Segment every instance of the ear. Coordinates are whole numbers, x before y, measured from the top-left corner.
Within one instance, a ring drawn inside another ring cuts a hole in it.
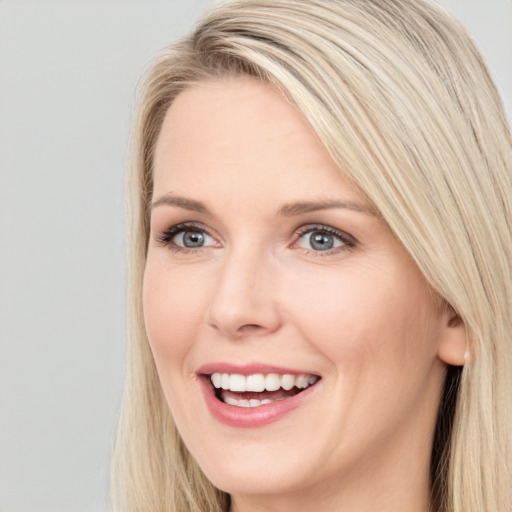
[[[442,314],[442,320],[443,324],[441,328],[442,330],[439,342],[437,357],[445,363],[454,366],[462,366],[466,363],[468,349],[469,348],[466,330],[464,323],[451,306],[446,305]]]

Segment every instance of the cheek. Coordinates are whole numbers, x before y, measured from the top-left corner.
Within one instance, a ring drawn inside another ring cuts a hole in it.
[[[148,337],[157,365],[161,367],[163,358],[166,364],[179,361],[189,348],[194,339],[194,334],[204,314],[204,286],[201,285],[201,281],[185,273],[175,272],[148,259],[144,277],[143,290],[143,301],[144,319]]]
[[[348,370],[352,372],[357,368],[365,365],[369,368],[383,367],[378,371],[396,375],[404,372],[404,362],[427,362],[435,357],[436,339],[439,334],[438,326],[432,311],[432,301],[425,283],[414,274],[403,277],[403,268],[396,273],[388,271],[381,277],[378,272],[362,269],[350,272],[342,272],[338,277],[317,275],[315,279],[289,289],[289,301],[295,304],[295,317],[301,325],[301,330],[318,349],[342,371]]]

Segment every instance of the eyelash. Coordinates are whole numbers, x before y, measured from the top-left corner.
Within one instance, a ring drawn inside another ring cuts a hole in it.
[[[168,247],[170,250],[186,254],[195,252],[197,248],[188,248],[179,246],[172,241],[174,237],[183,232],[189,231],[199,233],[205,233],[211,236],[205,228],[201,224],[189,223],[180,223],[170,227],[156,237],[157,244]]]
[[[295,238],[293,244],[296,244],[302,237],[308,233],[317,232],[332,235],[342,242],[342,246],[322,251],[310,249],[300,248],[304,251],[315,256],[327,256],[342,251],[349,250],[355,247],[357,243],[353,237],[344,232],[328,226],[320,224],[309,224],[301,227],[294,232]],[[201,248],[186,248],[173,243],[173,238],[179,234],[187,231],[200,233],[204,233],[212,238],[205,227],[200,224],[192,223],[180,223],[170,227],[160,234],[156,236],[156,241],[158,245],[169,247],[170,250],[184,254],[194,253]]]
[[[331,235],[341,241],[343,245],[342,246],[322,251],[302,248],[302,250],[307,251],[307,253],[317,257],[328,256],[340,252],[352,249],[356,246],[356,240],[351,236],[344,232],[329,226],[318,224],[312,224],[303,226],[296,231],[295,234],[297,238],[294,243],[297,243],[305,234],[316,232]]]

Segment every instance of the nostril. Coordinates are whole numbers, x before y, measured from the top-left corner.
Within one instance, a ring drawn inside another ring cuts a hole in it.
[[[249,333],[257,331],[261,331],[265,328],[261,326],[256,324],[245,324],[238,329],[239,334],[245,333]]]

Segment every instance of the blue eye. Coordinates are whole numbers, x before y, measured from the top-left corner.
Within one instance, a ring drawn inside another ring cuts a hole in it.
[[[173,236],[171,239],[177,246],[185,248],[198,248],[208,246],[213,244],[214,242],[213,238],[209,236],[209,235],[202,231],[190,230],[182,230]]]
[[[179,225],[172,226],[163,233],[157,237],[157,242],[162,245],[167,246],[172,249],[177,251],[184,250],[192,250],[215,245],[216,240],[198,226],[181,224]]]
[[[303,230],[299,237],[297,245],[301,248],[318,252],[323,252],[333,250],[347,246],[352,246],[354,245],[352,241],[348,239],[348,236],[331,228],[323,227],[310,227]]]

